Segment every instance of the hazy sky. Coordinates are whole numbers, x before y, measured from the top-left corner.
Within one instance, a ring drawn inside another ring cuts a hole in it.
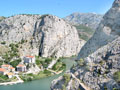
[[[29,14],[52,14],[60,17],[64,17],[74,12],[80,12],[84,13],[89,12],[93,12],[103,14],[111,7],[113,2],[115,1],[113,0],[1,0],[0,3],[0,16],[9,16],[19,14],[24,14],[22,13]]]

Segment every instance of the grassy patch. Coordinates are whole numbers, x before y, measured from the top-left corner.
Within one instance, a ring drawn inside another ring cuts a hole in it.
[[[75,26],[77,29],[83,31],[81,32],[85,32],[91,35],[94,33],[94,30],[89,27],[88,27],[84,25],[75,25]]]
[[[66,68],[66,64],[62,63],[64,62],[58,61],[52,68],[52,70],[56,71],[56,72],[64,70]]]
[[[1,75],[0,73],[0,83],[9,82],[13,81],[17,81],[17,78],[15,77],[9,79],[6,75]]]
[[[40,72],[36,75],[31,73],[31,74],[20,75],[20,78],[26,82],[29,81],[36,80],[46,77],[54,75],[50,72],[51,71],[45,70]]]
[[[91,29],[91,28],[84,25],[80,25],[82,24],[78,25],[74,25],[78,31],[79,37],[84,40],[88,41],[95,31],[96,30]]]
[[[64,83],[65,85],[66,87],[71,78],[71,75],[69,74],[64,74],[63,77],[65,79],[65,83]]]

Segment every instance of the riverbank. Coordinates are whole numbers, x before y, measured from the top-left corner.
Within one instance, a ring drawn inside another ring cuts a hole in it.
[[[42,78],[38,80],[34,80],[29,82],[25,82],[21,84],[17,84],[4,86],[0,86],[0,90],[50,90],[51,82],[55,79],[61,76],[65,73],[65,71],[69,70],[75,63],[74,58],[67,58],[62,60],[66,65],[66,69],[61,73],[57,75],[58,74],[54,75],[48,77]]]
[[[49,69],[49,70],[44,71],[46,72],[41,72],[37,75],[35,75],[31,73],[32,74],[27,74],[23,76],[21,74],[20,78],[18,75],[15,75],[18,80],[16,81],[8,82],[0,83],[0,86],[4,85],[4,86],[8,85],[12,85],[26,82],[37,80],[44,78],[51,77],[49,76],[54,76],[54,75],[62,73],[64,70],[57,72],[54,71]]]
[[[5,79],[9,77],[7,77],[5,78],[4,82],[1,81],[0,85],[11,85],[19,83],[28,82],[29,81],[38,80],[42,78],[44,78],[58,74],[62,73],[65,69],[66,67],[65,63],[63,63],[59,58],[58,60],[56,59],[57,60],[53,59],[52,61],[52,58],[39,58],[41,57],[37,58],[36,63],[38,64],[35,66],[35,65],[30,67],[28,71],[26,72],[19,72],[19,73],[14,75],[14,77],[15,77],[19,80],[13,81],[13,79],[12,79],[8,81],[8,79]],[[41,71],[34,73],[36,69],[35,67],[36,67],[37,65],[38,68],[41,67],[42,64],[43,64],[44,68],[43,66],[43,70],[42,68]],[[46,67],[48,68],[45,68],[47,63],[48,64],[50,64]],[[2,77],[5,77],[3,74]],[[54,63],[52,62],[55,61]],[[41,60],[42,62],[41,64]],[[44,62],[44,65],[43,63]],[[31,69],[32,68],[34,69]]]
[[[17,81],[9,82],[0,83],[0,85],[11,85],[21,83],[25,82],[17,75],[14,76],[18,79]]]

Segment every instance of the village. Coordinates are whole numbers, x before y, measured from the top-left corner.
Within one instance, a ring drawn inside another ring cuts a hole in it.
[[[23,83],[27,77],[24,76],[33,74],[37,75],[35,76],[40,75],[40,72],[48,71],[46,72],[49,73],[47,72],[52,73],[50,75],[57,74],[61,73],[63,71],[62,69],[58,72],[52,69],[57,62],[57,60],[51,60],[51,62],[49,62],[49,66],[48,64],[46,68],[41,64],[36,63],[38,64],[35,63],[39,61],[37,60],[36,60],[35,56],[25,56],[21,59],[23,60],[15,67],[13,67],[13,66],[9,64],[5,64],[3,63],[0,68],[0,76],[5,76],[9,78],[7,79],[14,79],[12,78],[16,79],[15,78],[17,79],[9,82],[0,82],[0,85],[6,85],[10,84],[10,85],[19,83]],[[45,75],[48,76],[49,76],[49,75]],[[31,80],[30,77],[29,79]]]

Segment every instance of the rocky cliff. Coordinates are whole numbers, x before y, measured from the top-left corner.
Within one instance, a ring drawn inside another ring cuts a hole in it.
[[[120,73],[120,37],[119,37],[107,45],[106,45],[95,52],[87,57],[88,58],[85,58],[83,62],[80,60],[77,65],[72,67],[70,71],[69,71],[62,77],[60,77],[52,82],[51,89],[54,90],[64,90],[64,87],[67,90],[119,90],[120,88],[120,81],[119,77],[120,77],[118,73]]]
[[[111,9],[105,14],[101,22],[96,31],[92,37],[84,46],[81,50],[78,56],[78,59],[83,58],[94,52],[101,47],[107,44],[112,41],[120,35],[120,29],[119,31],[120,22],[119,24],[120,16],[120,12],[119,8],[120,8],[119,4],[120,2],[117,0],[116,0],[113,5]]]
[[[74,25],[79,25],[80,24],[88,26],[92,28],[92,29],[96,29],[96,28],[99,24],[102,19],[103,15],[92,13],[83,13],[75,12],[77,13],[73,13],[70,15],[65,17],[64,19]]]
[[[111,9],[106,13],[101,22],[99,28],[98,26],[97,30],[93,36],[83,47],[80,51],[80,52],[77,59],[77,65],[72,67],[65,75],[60,77],[52,82],[51,89],[54,90],[65,90],[63,89],[72,90],[120,90],[120,49],[120,28],[119,19],[120,9],[119,11],[120,5],[120,0],[115,0]]]
[[[51,56],[56,57],[60,57],[76,55],[85,42],[84,41],[84,40],[79,39],[79,37],[76,29],[72,26],[67,23],[62,19],[59,18],[55,16],[49,15],[42,15],[44,16],[36,15],[17,15],[5,19],[0,22],[0,41],[2,45],[4,44],[7,46],[12,43],[16,44],[19,46],[18,48],[20,55],[20,56],[29,55],[39,55],[45,57],[49,57]]]

